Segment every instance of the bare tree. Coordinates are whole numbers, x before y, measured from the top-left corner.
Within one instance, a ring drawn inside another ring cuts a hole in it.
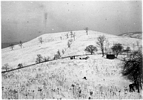
[[[73,35],[74,41],[75,39],[75,31]]]
[[[60,36],[61,41],[62,40],[62,36]]]
[[[88,27],[86,27],[85,29],[87,36],[88,34]]]
[[[68,44],[67,42],[68,48],[70,48],[72,43],[72,39],[68,40]]]
[[[7,71],[11,68],[9,68],[9,64],[7,62],[6,65],[5,63],[3,67],[2,65],[2,70],[3,68],[6,72]]]
[[[104,44],[106,43],[104,43],[106,39],[104,35],[101,35],[103,36],[99,36],[97,39],[97,43],[96,41],[97,45],[100,47],[102,54],[102,58],[104,55]]]
[[[57,53],[61,58],[61,54],[59,50],[58,49]]]
[[[97,48],[95,46],[91,45],[90,45],[86,47],[85,51],[92,53],[90,54],[92,55],[96,50],[97,52]]]
[[[19,43],[19,45],[22,49],[22,46],[23,44],[21,40]]]
[[[117,57],[119,53],[121,53],[123,49],[123,48],[122,44],[118,43],[116,44],[114,44],[112,48],[110,49],[112,49],[116,56]]]
[[[70,31],[71,39],[73,37],[73,33],[74,32]]]
[[[36,63],[41,63],[43,60],[43,58],[41,54],[37,54]]]
[[[43,41],[42,36],[41,38],[40,36],[39,41],[42,45]]]
[[[12,49],[13,51],[14,45],[15,44],[10,44],[11,51]]]
[[[69,38],[68,32],[66,35],[67,39]]]

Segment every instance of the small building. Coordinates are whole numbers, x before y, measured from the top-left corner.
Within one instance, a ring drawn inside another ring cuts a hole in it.
[[[115,59],[116,58],[114,53],[113,53],[112,49],[108,49],[106,52],[106,58],[109,59]]]
[[[116,59],[115,54],[106,54],[106,58],[109,59],[115,59],[115,57]]]

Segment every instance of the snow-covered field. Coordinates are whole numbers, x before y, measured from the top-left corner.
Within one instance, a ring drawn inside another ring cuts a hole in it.
[[[123,78],[120,72],[122,68],[122,61],[119,59],[123,57],[123,55],[119,55],[118,59],[110,60],[105,58],[101,56],[99,47],[98,52],[93,55],[88,55],[89,59],[85,60],[81,60],[77,58],[73,60],[68,59],[70,58],[60,59],[56,60],[35,65],[25,68],[6,73],[2,74],[2,98],[6,99],[7,98],[16,98],[27,99],[25,98],[34,99],[53,98],[78,99],[76,98],[83,99],[88,99],[92,98],[95,99],[104,98],[109,99],[107,98],[114,99],[132,99],[141,98],[139,93],[135,92],[129,92],[128,86],[130,81]],[[34,64],[37,58],[37,54],[41,54],[44,57],[50,57],[51,60],[59,49],[63,57],[71,55],[84,55],[87,53],[83,50],[89,45],[96,45],[97,37],[103,34],[107,39],[105,46],[111,47],[115,43],[121,43],[124,47],[129,46],[133,49],[135,49],[138,47],[132,48],[133,44],[137,44],[137,40],[141,45],[141,40],[132,38],[122,37],[104,33],[92,31],[89,32],[87,36],[85,30],[80,31],[73,31],[76,36],[75,40],[71,43],[71,48],[67,48],[67,43],[70,37],[67,39],[66,36],[67,33],[70,34],[69,32],[65,32],[50,34],[45,34],[23,44],[23,48],[20,48],[18,45],[14,46],[14,51],[9,48],[2,49],[2,65],[8,64],[12,69],[17,68],[19,63],[21,63],[25,66],[27,65]],[[43,42],[42,45],[38,39],[42,36]],[[62,54],[62,50],[66,51]]]

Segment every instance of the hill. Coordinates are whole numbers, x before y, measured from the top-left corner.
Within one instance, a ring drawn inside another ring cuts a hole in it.
[[[99,47],[98,47],[98,52],[93,55],[88,55],[90,59],[84,60],[80,60],[79,57],[85,56],[86,52],[83,50],[89,45],[96,45],[97,37],[103,34],[107,38],[106,42],[106,46],[111,47],[115,43],[121,43],[124,47],[129,46],[133,49],[135,49],[138,47],[132,48],[132,45],[138,42],[141,46],[141,40],[127,37],[122,37],[109,34],[89,30],[88,36],[84,30],[73,31],[75,34],[75,41],[74,38],[70,48],[67,47],[67,44],[70,39],[70,32],[64,32],[52,34],[44,34],[30,41],[23,43],[23,48],[21,48],[16,44],[13,51],[9,47],[2,49],[2,65],[8,64],[10,68],[17,68],[19,63],[23,63],[23,66],[34,64],[29,67],[2,74],[2,85],[3,89],[2,96],[4,99],[11,98],[28,99],[26,98],[33,99],[40,99],[49,98],[47,99],[55,98],[53,99],[61,98],[68,99],[66,98],[73,99],[87,99],[91,98],[96,99],[102,98],[102,99],[106,98],[113,99],[133,99],[140,98],[140,94],[133,92],[129,92],[128,86],[131,82],[123,78],[121,74],[122,62],[120,59],[116,59],[110,60],[105,58],[101,56]],[[73,60],[69,59],[69,58],[53,60],[51,61],[39,64],[35,64],[36,59],[38,54],[40,54],[44,57],[50,57],[50,59],[53,59],[58,50],[59,50],[62,57],[65,57],[75,55],[82,55],[80,56]],[[42,38],[43,42],[42,45],[39,41],[39,38]],[[123,56],[121,55],[118,57],[120,58]],[[68,35],[69,38],[67,38],[67,33]],[[64,50],[64,53],[61,52]]]
[[[125,33],[118,35],[120,36],[129,37],[133,38],[142,39],[142,32],[127,32],[129,33]]]

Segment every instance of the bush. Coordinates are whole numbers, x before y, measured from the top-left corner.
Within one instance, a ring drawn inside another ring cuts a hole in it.
[[[91,45],[90,45],[86,47],[85,51],[92,53],[90,54],[92,55],[96,50],[97,52],[97,48],[95,46]]]
[[[40,55],[42,54],[38,54],[36,59],[36,63],[41,63],[43,61],[43,57]]]
[[[123,48],[122,44],[118,43],[116,44],[114,44],[111,49],[113,49],[111,50],[115,53],[116,57],[120,54],[118,53],[121,53],[123,49]]]

